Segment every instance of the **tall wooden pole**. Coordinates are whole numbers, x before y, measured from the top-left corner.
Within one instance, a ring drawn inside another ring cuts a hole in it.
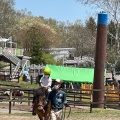
[[[98,89],[98,91],[93,91],[93,102],[103,102],[104,100],[104,91],[100,91],[100,90],[104,90],[104,74],[105,66],[106,52],[107,36],[107,29],[108,15],[104,12],[102,12],[98,14],[97,32],[96,45],[95,61],[94,77],[93,88],[94,89]],[[98,108],[103,107],[103,104],[95,104],[92,106]]]

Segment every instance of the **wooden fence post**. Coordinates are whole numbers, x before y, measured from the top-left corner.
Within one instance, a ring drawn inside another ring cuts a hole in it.
[[[104,109],[106,109],[106,99],[107,101],[106,96],[107,91],[105,91],[104,98]]]
[[[92,113],[92,108],[93,96],[93,91],[91,91],[91,95],[90,102],[90,113]]]
[[[28,106],[30,106],[30,91],[28,91]]]
[[[120,102],[120,85],[119,87],[119,102]],[[120,103],[119,103],[119,107],[120,107]]]
[[[10,92],[9,101],[10,99],[9,104],[9,114],[11,114],[11,106],[12,94],[12,90],[10,88]]]
[[[74,108],[75,106],[75,89],[74,91]]]
[[[80,103],[82,100],[82,89],[80,87]]]
[[[31,75],[31,84],[33,84],[33,77]]]

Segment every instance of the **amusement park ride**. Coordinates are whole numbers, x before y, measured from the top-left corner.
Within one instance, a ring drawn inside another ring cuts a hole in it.
[[[10,71],[9,69],[10,73],[10,79],[14,79],[16,75],[17,75],[21,76],[22,74],[22,70],[24,70],[26,66],[29,66],[30,65],[29,58],[31,57],[25,56],[23,54],[24,50],[22,49],[18,49],[17,47],[17,43],[13,42],[12,41],[12,37],[9,37],[8,39],[0,37],[0,61],[4,61],[5,62],[10,63]],[[12,47],[15,46],[14,48]]]

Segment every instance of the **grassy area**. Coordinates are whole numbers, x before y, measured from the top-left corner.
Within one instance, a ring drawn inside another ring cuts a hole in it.
[[[74,115],[79,116],[80,113],[80,117],[81,116],[85,117],[86,115],[90,117],[97,117],[95,116],[100,117],[105,116],[109,117],[107,116],[113,116],[120,117],[120,111],[119,110],[111,109],[95,108],[92,109],[92,113],[89,112],[89,108],[87,109],[85,109],[80,112],[81,111],[76,110],[73,112],[72,110],[72,114],[74,117]],[[77,114],[78,114],[79,115],[77,115]]]
[[[38,88],[39,86],[39,85],[35,83],[31,84],[30,82],[20,81],[18,84],[18,82],[4,81],[0,81],[0,84],[5,85],[10,85],[19,86],[23,88]]]
[[[69,116],[73,119],[76,118],[76,120],[80,119],[83,120],[109,120],[107,119],[114,120],[119,120],[120,118],[120,111],[118,110],[110,110],[106,109],[108,110],[102,109],[93,109],[93,112],[91,113],[89,113],[89,110],[77,111],[72,111],[71,116]]]
[[[94,108],[92,113],[89,113],[89,109],[81,109],[73,108],[71,112],[70,117],[65,119],[68,120],[66,119],[71,120],[119,120],[120,118],[120,112],[119,110],[107,109],[103,109],[99,108],[99,109]],[[14,113],[16,114],[12,114],[10,115],[6,114],[6,115],[11,116],[19,116],[17,117],[23,116],[30,117],[30,116],[32,117],[31,113]],[[66,117],[67,117],[68,111],[66,113]]]

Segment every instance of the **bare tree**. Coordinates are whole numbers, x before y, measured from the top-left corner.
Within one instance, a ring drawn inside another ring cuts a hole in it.
[[[108,60],[107,62],[111,67],[112,69],[111,70],[113,74],[113,76],[114,76],[116,69],[115,71],[120,55],[120,37],[119,39],[120,33],[119,34],[120,26],[120,13],[119,15],[120,11],[120,0],[76,0],[78,1],[85,5],[92,5],[98,8],[102,8],[101,9],[109,14],[109,20],[112,20],[114,22],[115,28],[116,30],[115,35],[114,35],[108,31],[108,34],[115,39],[115,46],[113,46],[115,49],[114,61],[111,63],[110,64]]]
[[[92,33],[87,27],[83,26],[79,20],[74,23],[76,24],[69,25],[67,29],[67,33],[68,39],[67,38],[65,42],[68,47],[72,47],[76,48],[75,56],[76,54],[76,56],[80,56],[81,58],[85,55],[92,55],[93,58],[93,56],[95,43],[95,39],[93,39]]]
[[[9,37],[11,33],[10,32],[10,28],[12,28],[13,24],[14,26],[15,20],[15,11],[13,5],[14,7],[14,0],[0,0],[0,36],[5,37]]]

